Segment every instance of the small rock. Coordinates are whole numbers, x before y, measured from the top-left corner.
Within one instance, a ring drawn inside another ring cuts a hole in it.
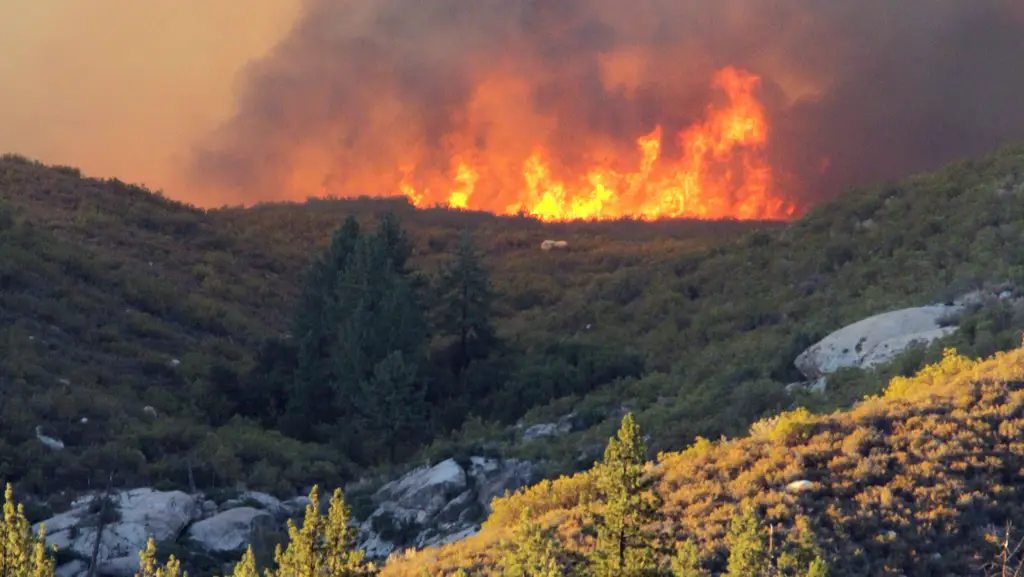
[[[787,491],[795,493],[809,490],[813,488],[813,483],[810,481],[805,479],[791,482],[786,487]]]
[[[559,432],[557,423],[545,423],[531,426],[524,431],[522,439],[523,442],[529,442],[544,437],[557,436]]]
[[[290,510],[283,506],[281,502],[273,496],[266,493],[251,491],[242,492],[237,498],[224,502],[219,509],[223,511],[239,507],[253,507],[267,511],[277,519],[283,521],[290,516]]]
[[[48,447],[55,450],[62,450],[65,446],[61,440],[42,434],[42,426],[36,426],[35,433],[38,440]]]
[[[204,500],[200,505],[201,514],[201,518],[208,518],[213,516],[218,513],[218,509],[217,505],[214,501],[210,500]]]

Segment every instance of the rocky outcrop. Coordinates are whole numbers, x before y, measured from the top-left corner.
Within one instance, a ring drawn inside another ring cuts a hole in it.
[[[187,536],[205,550],[217,552],[241,552],[260,535],[272,531],[278,523],[269,511],[248,507],[239,507],[230,509],[195,523],[188,529]]]
[[[194,497],[180,491],[162,492],[146,488],[140,488],[113,494],[103,514],[107,521],[100,537],[99,558],[101,568],[122,557],[132,557],[136,570],[138,566],[138,552],[146,547],[147,540],[151,536],[158,544],[175,540],[186,526],[197,518],[200,510]],[[58,549],[70,551],[84,558],[91,557],[99,525],[100,501],[91,495],[74,501],[70,510],[45,521],[47,545],[56,545]],[[118,571],[104,569],[101,573],[119,576]]]
[[[490,459],[481,457],[471,457],[467,463],[459,463],[451,458],[431,467],[421,467],[381,487],[373,496],[375,510],[359,525],[360,543],[370,557],[383,558],[396,549],[407,547],[419,548],[451,542],[475,534],[479,529],[479,524],[490,511],[490,503],[493,498],[515,490],[535,480],[536,470],[532,464],[523,461]]]
[[[528,442],[547,437],[558,437],[563,436],[573,431],[575,414],[573,413],[562,417],[557,422],[536,424],[529,427],[524,430],[522,436],[522,442]]]
[[[203,498],[203,494],[191,495],[178,491],[160,492],[147,487],[112,493],[103,512],[105,520],[98,557],[98,575],[108,577],[134,577],[139,565],[138,551],[144,549],[150,536],[160,546],[185,536],[189,545],[210,552],[239,552],[265,531],[283,530],[287,519],[301,518],[309,501],[306,496],[281,501],[266,493],[246,492],[219,505]],[[81,559],[91,558],[100,519],[101,500],[95,495],[87,495],[73,502],[69,510],[44,521],[48,544],[73,553]],[[80,561],[73,561],[59,567],[59,575],[70,577],[85,575],[88,566]]]
[[[915,344],[928,344],[957,330],[957,326],[943,326],[942,322],[962,310],[962,305],[933,305],[892,311],[870,317],[847,326],[829,335],[799,355],[795,361],[795,366],[810,380],[823,387],[823,378],[841,368],[850,367],[868,369],[889,361]]]
[[[216,508],[219,512],[223,512],[238,508],[249,507],[265,511],[269,513],[277,520],[282,522],[288,519],[293,519],[304,514],[305,507],[310,503],[308,497],[303,496],[281,501],[269,494],[255,491],[245,491],[235,498],[226,501]]]
[[[268,532],[283,531],[289,518],[300,524],[309,500],[304,496],[282,501],[266,493],[244,492],[218,505],[201,494],[191,495],[178,491],[162,492],[147,488],[111,493],[104,508],[96,495],[89,495],[74,501],[68,511],[45,520],[47,544],[72,553],[77,559],[59,567],[61,577],[81,577],[87,573],[87,564],[80,559],[90,559],[100,523],[99,512],[102,507],[105,521],[100,542],[97,574],[101,577],[133,577],[138,569],[139,554],[151,536],[159,546],[173,542],[214,554],[239,553]],[[362,522],[354,521],[360,533],[360,544],[372,557],[385,557],[399,547],[422,547],[451,542],[474,534],[490,510],[490,500],[537,480],[535,467],[529,462],[473,457],[462,463],[449,459],[430,467],[421,467],[385,485],[373,494],[373,513]]]

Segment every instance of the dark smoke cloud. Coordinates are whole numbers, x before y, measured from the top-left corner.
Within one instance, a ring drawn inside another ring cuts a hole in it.
[[[301,199],[327,185],[344,194],[392,192],[403,164],[415,162],[422,178],[447,173],[452,150],[501,151],[490,168],[498,182],[519,168],[499,164],[524,159],[537,143],[546,146],[566,168],[602,155],[634,150],[635,138],[660,123],[669,135],[700,119],[713,95],[709,86],[714,71],[728,64],[745,68],[763,77],[760,96],[769,109],[773,164],[789,174],[788,191],[801,205],[837,194],[844,187],[931,168],[961,156],[976,154],[1024,136],[1024,22],[1018,0],[629,0],[309,0],[300,22],[271,55],[248,69],[236,116],[196,148],[192,179],[224,202]]]

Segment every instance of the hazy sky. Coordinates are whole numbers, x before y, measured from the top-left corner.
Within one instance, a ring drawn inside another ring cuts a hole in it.
[[[287,33],[300,11],[300,0],[0,0],[0,152],[14,152],[49,163],[75,165],[92,175],[145,183],[152,188],[165,188],[175,196],[188,196],[175,184],[191,144],[227,117],[233,109],[237,74],[250,60],[264,57]]]

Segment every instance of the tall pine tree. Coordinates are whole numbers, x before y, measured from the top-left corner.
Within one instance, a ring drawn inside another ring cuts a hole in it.
[[[338,443],[347,455],[363,463],[377,460],[383,449],[393,455],[399,435],[407,433],[408,426],[391,423],[397,417],[416,427],[424,407],[420,390],[419,368],[423,361],[427,328],[417,286],[423,282],[407,265],[413,247],[393,214],[384,214],[374,234],[364,234],[353,217],[349,217],[334,235],[331,245],[318,257],[308,272],[296,315],[295,336],[298,348],[294,386],[281,427],[293,435]]]
[[[337,324],[341,306],[337,299],[337,283],[360,239],[360,228],[355,218],[350,215],[334,234],[330,246],[314,260],[306,274],[296,313],[293,334],[297,347],[297,360],[293,384],[281,427],[288,433],[304,439],[314,438],[315,425],[332,420],[332,406],[322,402],[330,389],[330,383],[334,380],[333,365],[329,360],[337,342]]]
[[[652,490],[653,481],[643,473],[647,450],[639,427],[631,413],[625,416],[616,437],[611,438],[606,448],[603,462],[596,469],[598,486],[604,505],[596,520],[598,537],[597,545],[590,558],[591,574],[603,577],[620,577],[652,574],[657,571],[657,561],[652,536],[647,527],[658,518],[659,500]]]
[[[497,342],[492,321],[492,306],[494,295],[488,272],[484,267],[481,256],[468,231],[463,231],[453,260],[443,268],[438,282],[438,299],[441,304],[439,312],[439,327],[444,334],[454,339],[451,360],[453,373],[460,375],[473,359],[485,356]]]
[[[401,275],[398,269],[407,250],[401,247],[405,233],[396,232],[382,224],[382,230],[376,235],[360,238],[337,282],[336,299],[343,308],[336,325],[337,345],[332,353],[333,375],[330,399],[334,406],[335,424],[334,437],[353,458],[366,463],[377,460],[383,452],[393,457],[399,436],[420,425],[425,409],[419,368],[423,363],[427,334],[426,320],[417,295],[409,280],[410,270]]]
[[[389,462],[396,463],[402,440],[421,438],[423,430],[427,424],[427,416],[425,400],[425,388],[416,364],[405,359],[401,350],[395,350],[377,364],[372,377],[363,383],[366,402],[363,418],[363,429],[360,438],[367,448],[372,450],[381,445],[389,457]]]

